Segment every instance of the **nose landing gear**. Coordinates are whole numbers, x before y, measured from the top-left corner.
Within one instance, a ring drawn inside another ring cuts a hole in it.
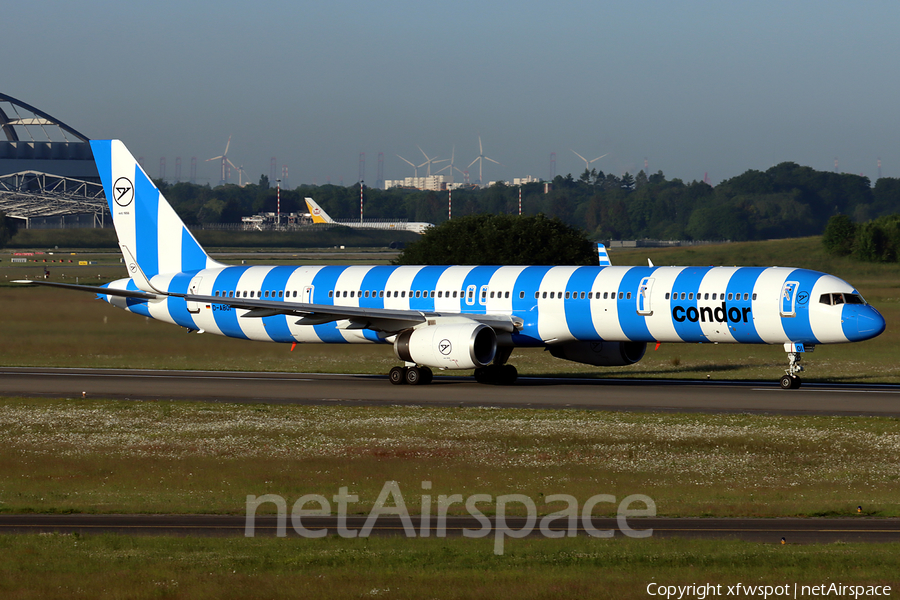
[[[799,364],[802,358],[801,353],[810,352],[814,351],[814,346],[801,343],[784,343],[785,350],[788,354],[789,366],[785,371],[785,375],[780,379],[780,387],[783,389],[795,389],[799,388],[801,384],[801,380],[798,374],[804,370],[803,366]]]

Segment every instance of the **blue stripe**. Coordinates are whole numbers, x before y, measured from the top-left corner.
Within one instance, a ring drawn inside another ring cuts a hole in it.
[[[291,333],[287,320],[287,315],[275,315],[277,316],[265,317],[262,319],[266,332],[273,341],[285,343],[296,341]],[[271,269],[264,279],[262,285],[262,289],[265,295],[266,290],[284,291],[287,287],[287,281],[297,268],[286,266],[278,266]],[[278,298],[278,296],[266,298],[271,301],[279,301],[283,302],[284,298]]]
[[[492,275],[501,267],[497,266],[477,266],[470,270],[466,277],[462,286],[462,290],[467,290],[470,285],[475,285],[475,295],[473,304],[468,304],[465,299],[461,303],[461,312],[473,314],[484,314],[486,311],[486,306],[481,300],[481,287],[488,284]]]
[[[135,188],[134,211],[136,242],[136,248],[132,249],[139,264],[145,275],[149,278],[159,274],[158,225],[158,210],[160,193],[139,167],[135,163]]]
[[[593,284],[600,271],[597,267],[581,267],[572,273],[566,287],[567,291],[571,291],[580,297],[564,300],[565,319],[569,332],[578,339],[596,340],[600,338],[591,318],[590,301],[587,297],[587,292],[592,290]],[[585,292],[585,298],[581,300],[580,295],[581,291]]]
[[[737,321],[730,318],[728,322],[733,336],[738,343],[764,343],[757,331],[751,313],[744,310],[752,308],[752,296],[755,284],[762,273],[765,269],[758,267],[745,267],[737,270],[729,280],[726,291],[738,295],[738,299],[727,302],[728,312],[734,307],[740,309],[741,319]],[[743,294],[748,294],[748,300],[743,300]],[[745,314],[747,318],[747,322],[742,321]]]
[[[671,292],[675,294],[686,293],[685,301],[672,297],[670,305],[673,309],[677,306],[682,307],[685,311],[679,314],[685,318],[682,322],[678,322],[673,316],[673,324],[679,338],[686,342],[704,342],[708,340],[703,334],[700,321],[692,322],[686,317],[686,312],[691,307],[697,308],[698,304],[696,295],[705,276],[713,267],[690,267],[685,269],[677,276]],[[691,293],[695,294],[693,300],[687,299]]]
[[[619,291],[625,293],[622,299],[617,299],[617,309],[620,325],[626,337],[631,340],[646,341],[652,340],[645,316],[638,314],[637,309],[637,294],[642,278],[651,276],[656,268],[644,267],[632,267],[627,271],[620,284]],[[632,298],[627,298],[630,292]]]
[[[314,277],[312,285],[314,286],[313,295],[314,303],[318,304],[335,305],[334,299],[328,297],[328,293],[335,289],[337,280],[340,276],[348,267],[344,266],[327,266],[320,269]],[[332,322],[313,326],[317,336],[324,342],[329,343],[346,343],[346,341],[342,336],[337,328],[336,323]]]
[[[823,276],[821,273],[804,269],[798,269],[791,272],[785,281],[795,281],[799,282],[796,294],[795,310],[797,315],[793,317],[782,317],[781,321],[788,339],[796,343],[817,344],[818,342],[813,333],[810,322],[809,311],[812,290],[816,282]]]
[[[243,339],[249,339],[240,328],[238,324],[238,319],[236,311],[223,305],[213,305],[214,312],[213,313],[216,324],[225,336]],[[214,290],[221,290],[226,294],[231,291],[237,291],[238,283],[241,277],[250,267],[248,266],[236,266],[223,269],[217,277],[214,283]],[[216,306],[224,308],[226,310],[215,310]]]
[[[177,325],[191,329],[199,329],[195,323],[193,317],[187,310],[186,301],[182,298],[176,298],[170,297],[166,299],[167,311]],[[190,282],[194,274],[179,273],[172,279],[167,288],[168,291],[174,293],[187,293]]]
[[[126,298],[126,305],[128,310],[136,314],[152,318],[148,306],[148,301],[140,298]],[[140,291],[133,280],[129,278],[126,288],[127,290],[136,291]]]
[[[198,271],[207,268],[207,256],[205,252],[187,230],[183,225],[182,230],[181,261],[181,271]]]
[[[114,196],[111,187],[113,183],[111,180],[111,140],[91,140],[90,144],[96,166],[102,182],[109,207],[110,215],[115,215],[115,210],[113,204]]]
[[[376,266],[369,269],[363,278],[361,285],[363,290],[376,291],[375,295],[368,298],[362,298],[359,305],[368,308],[376,308],[380,309],[384,308],[384,304],[383,297],[379,297],[377,292],[385,290],[388,279],[397,267],[387,266]],[[383,339],[379,333],[368,329],[363,331],[363,335],[367,339],[374,342],[383,342]]]
[[[412,295],[409,302],[410,309],[415,310],[430,311],[434,311],[434,299],[430,297],[430,292],[435,289],[438,280],[447,268],[446,266],[426,266],[419,269],[413,279],[411,285]],[[415,297],[415,292],[421,291],[429,297]]]
[[[552,267],[546,266],[531,266],[523,269],[516,279],[512,305],[513,315],[523,320],[524,324],[521,332],[512,336],[513,342],[517,345],[538,345],[542,344],[538,329],[538,316],[537,301],[534,297],[534,293],[539,289],[543,279]],[[521,291],[525,292],[524,298],[519,297]]]

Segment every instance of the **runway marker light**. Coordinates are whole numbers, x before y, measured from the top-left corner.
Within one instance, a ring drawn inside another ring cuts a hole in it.
[[[82,394],[82,398],[86,398],[86,391],[83,391]]]
[[[786,539],[787,538],[783,537],[781,539],[781,544],[784,545],[786,544]]]
[[[862,510],[861,505],[857,507],[857,513],[860,514],[862,513]]]

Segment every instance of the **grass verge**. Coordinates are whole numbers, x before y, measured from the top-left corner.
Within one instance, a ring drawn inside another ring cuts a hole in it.
[[[367,515],[386,481],[397,481],[411,513],[421,507],[422,481],[432,481],[431,495],[526,494],[544,515],[564,507],[544,502],[550,494],[572,494],[580,503],[597,494],[612,494],[619,500],[633,493],[653,497],[659,516],[851,516],[861,504],[866,515],[900,517],[900,420],[895,418],[622,413],[517,409],[301,406],[5,398],[0,403],[0,510],[9,512],[244,513],[247,495],[280,494],[290,505],[304,494],[335,495],[343,485],[360,498],[348,512]],[[595,514],[614,514],[615,504],[599,504]],[[450,514],[465,514],[465,508],[455,504]]]
[[[9,599],[52,598],[348,598],[604,598],[646,598],[648,585],[722,585],[720,595],[727,595],[727,587],[740,583],[751,586],[816,585],[832,582],[848,585],[892,585],[896,590],[900,551],[898,544],[858,545],[768,546],[735,541],[669,540],[515,539],[504,556],[495,556],[482,540],[455,539],[429,540],[399,538],[342,539],[334,537],[319,540],[255,538],[202,539],[99,536],[40,535],[0,537],[0,594]]]

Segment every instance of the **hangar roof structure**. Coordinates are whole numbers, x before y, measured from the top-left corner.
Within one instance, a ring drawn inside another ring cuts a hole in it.
[[[34,217],[47,217],[77,214],[93,214],[96,227],[108,221],[108,206],[94,161],[88,137],[67,124],[39,109],[5,94],[0,93],[0,165],[0,211],[11,217],[27,220]]]

